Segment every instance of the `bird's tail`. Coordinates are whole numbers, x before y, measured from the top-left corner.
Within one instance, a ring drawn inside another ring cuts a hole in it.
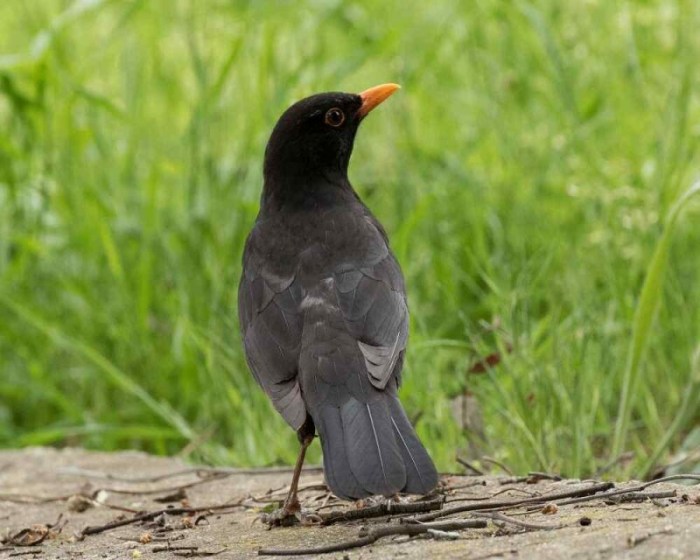
[[[399,492],[418,494],[426,494],[436,487],[438,478],[436,469],[430,457],[418,438],[395,394],[377,392],[371,402],[367,403],[351,398],[340,406],[325,405],[313,418],[318,429],[323,449],[324,469],[326,480],[333,493],[345,499],[357,499],[373,495],[391,496]]]

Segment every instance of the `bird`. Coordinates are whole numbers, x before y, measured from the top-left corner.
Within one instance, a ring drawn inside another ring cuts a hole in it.
[[[386,231],[357,194],[348,177],[348,167],[359,126],[365,117],[401,87],[389,82],[358,93],[329,92],[312,95],[291,105],[276,122],[265,150],[259,213],[245,243],[238,295],[238,315],[247,365],[283,419],[295,430],[301,445],[288,495],[277,518],[300,517],[298,482],[307,449],[318,431],[322,449],[324,477],[329,488],[339,499],[356,500],[373,496],[391,497],[401,493],[428,495],[437,485],[438,476],[434,463],[418,437],[401,404],[398,394],[408,337],[409,316],[404,277],[390,246]]]

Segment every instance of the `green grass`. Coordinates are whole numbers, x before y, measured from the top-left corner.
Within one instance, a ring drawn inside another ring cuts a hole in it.
[[[699,4],[691,0],[417,2],[261,2],[140,0],[14,1],[0,2],[0,446],[77,444],[98,449],[140,448],[171,454],[189,446],[192,459],[239,465],[292,462],[297,439],[273,410],[245,367],[236,320],[236,294],[243,240],[257,213],[263,149],[276,118],[292,101],[321,90],[357,91],[390,80],[404,88],[362,125],[349,173],[357,189],[386,227],[407,279],[413,323],[402,399],[442,469],[454,469],[455,453],[477,437],[458,428],[449,405],[454,396],[468,390],[480,404],[486,431],[479,449],[518,470],[556,470],[572,476],[587,476],[628,450],[635,454],[631,463],[617,466],[612,475],[641,474],[666,461],[700,421],[697,354],[700,343],[700,196],[681,198],[700,173]],[[503,352],[503,363],[482,376],[466,373],[475,359],[495,351]]]

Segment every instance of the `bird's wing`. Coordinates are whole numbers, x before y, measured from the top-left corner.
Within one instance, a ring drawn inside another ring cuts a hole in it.
[[[305,326],[300,359],[300,372],[306,404],[318,430],[323,448],[324,470],[329,485],[336,494],[348,498],[359,498],[374,494],[390,495],[405,490],[419,492],[431,485],[430,460],[401,409],[396,393],[408,332],[408,315],[403,280],[398,264],[390,252],[380,225],[359,213],[335,219],[334,231],[328,253],[337,256],[331,277],[327,276],[319,283],[316,292],[306,294],[303,302]]]
[[[403,277],[397,261],[389,250],[382,231],[371,221],[373,229],[371,243],[376,246],[366,254],[371,256],[353,265],[346,264],[334,274],[334,284],[339,308],[349,332],[354,337],[363,357],[370,381],[377,389],[384,389],[395,372],[399,382],[400,363],[406,347],[408,335],[408,314]]]
[[[302,295],[301,283],[292,267],[270,268],[275,265],[261,255],[260,233],[254,228],[247,242],[244,257],[244,270],[239,287],[238,299],[239,305],[239,319],[247,361],[255,378],[271,399],[275,407],[291,427],[296,430],[300,429],[306,418],[306,410],[301,394],[297,376],[298,360],[303,322],[300,306]]]

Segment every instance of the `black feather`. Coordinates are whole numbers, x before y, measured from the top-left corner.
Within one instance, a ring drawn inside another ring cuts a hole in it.
[[[324,474],[328,485],[336,496],[346,499],[357,499],[371,495],[368,491],[364,490],[352,473],[345,449],[345,442],[339,408],[333,406],[325,406],[315,416],[314,421],[319,432],[323,452]]]
[[[265,181],[258,219],[246,242],[239,294],[239,317],[247,361],[255,377],[287,422],[298,431],[312,418],[322,441],[326,478],[330,488],[341,498],[360,498],[374,494],[390,495],[403,491],[425,494],[437,484],[436,469],[414,432],[396,396],[408,335],[408,314],[403,277],[399,265],[390,250],[385,231],[355,193],[346,175],[356,131],[365,113],[358,112],[365,102],[361,95],[330,93],[313,96],[293,105],[280,119],[267,146],[264,170]],[[345,111],[344,125],[330,128],[323,117],[331,108]]]
[[[387,395],[393,428],[397,439],[406,470],[406,482],[402,492],[416,494],[425,494],[434,489],[438,481],[438,474],[433,462],[418,438],[406,415],[400,402],[395,395]]]

